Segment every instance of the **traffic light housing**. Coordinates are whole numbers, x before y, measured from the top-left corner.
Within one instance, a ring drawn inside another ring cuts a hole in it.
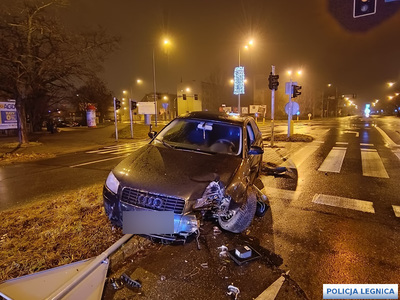
[[[131,101],[131,109],[133,110],[137,108],[137,102],[132,100]]]
[[[376,13],[376,10],[377,0],[354,0],[353,9],[353,17],[356,18],[374,14]]]
[[[114,100],[115,110],[119,110],[121,108],[121,104],[120,100],[119,100],[116,98],[114,98]]]
[[[186,94],[182,94],[182,96],[183,100],[187,100]]]
[[[272,72],[271,72],[268,78],[269,82],[269,89],[273,90],[277,90],[279,85],[279,83],[278,78],[279,80],[279,75],[272,75]]]
[[[291,86],[293,87],[293,94],[292,98],[294,98],[301,94],[300,89],[301,91],[302,86],[295,85]]]
[[[194,94],[194,100],[198,100],[198,94]]]

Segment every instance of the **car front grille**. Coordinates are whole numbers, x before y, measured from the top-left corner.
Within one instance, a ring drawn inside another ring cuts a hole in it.
[[[156,194],[129,188],[123,188],[122,194],[121,201],[135,206],[161,211],[172,211],[176,214],[182,214],[184,209],[185,201],[182,199],[174,197]]]

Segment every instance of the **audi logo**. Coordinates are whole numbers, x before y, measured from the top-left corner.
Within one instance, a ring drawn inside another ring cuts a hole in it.
[[[137,200],[139,202],[137,203],[145,207],[157,209],[161,209],[163,204],[163,200],[157,197],[151,196],[140,195]]]

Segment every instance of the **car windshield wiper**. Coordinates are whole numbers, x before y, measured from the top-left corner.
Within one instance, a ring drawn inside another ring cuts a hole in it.
[[[159,142],[160,142],[165,146],[172,149],[173,149],[177,148],[168,143],[163,140],[159,139],[154,139]]]

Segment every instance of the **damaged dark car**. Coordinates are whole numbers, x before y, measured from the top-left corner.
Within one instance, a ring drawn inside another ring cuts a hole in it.
[[[260,191],[253,185],[261,170],[263,147],[262,135],[254,119],[249,117],[232,116],[224,113],[192,112],[174,119],[158,133],[150,132],[152,139],[148,144],[134,152],[115,167],[110,173],[106,181],[103,191],[105,211],[112,223],[118,226],[123,224],[122,216],[124,211],[150,210],[174,212],[174,235],[164,236],[160,238],[173,240],[182,239],[199,232],[200,222],[209,217],[216,219],[222,229],[236,233],[244,231],[251,223],[256,213],[262,215],[265,208],[262,204]]]

